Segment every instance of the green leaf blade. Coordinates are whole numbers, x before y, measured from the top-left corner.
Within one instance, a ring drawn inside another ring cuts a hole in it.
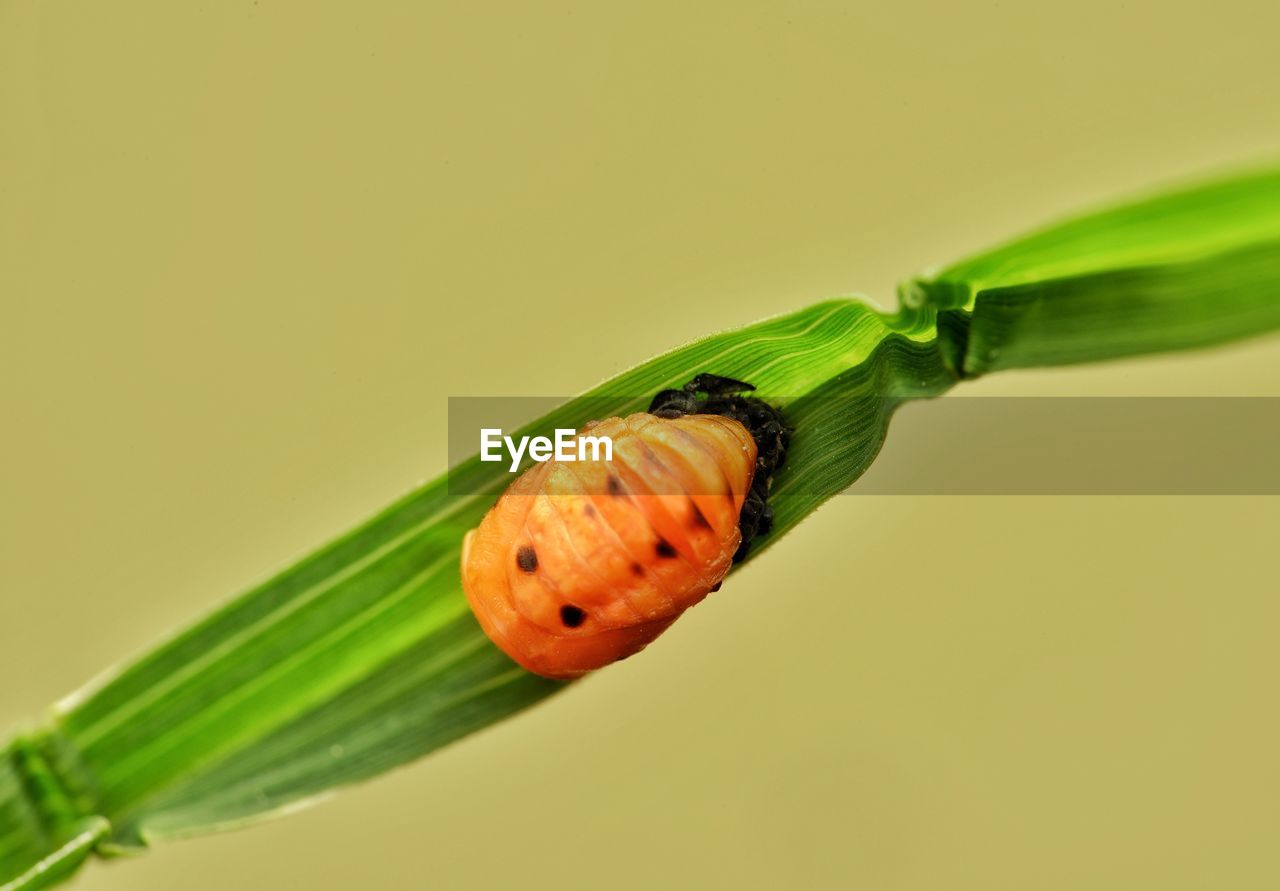
[[[26,889],[68,874],[92,851],[109,854],[165,838],[236,826],[292,809],[333,789],[387,771],[541,701],[566,685],[527,674],[490,643],[469,613],[457,571],[462,540],[512,478],[503,467],[472,458],[57,708],[43,727],[13,739],[0,762],[0,880]],[[1077,362],[1211,344],[1280,328],[1280,170],[1214,183],[1068,221],[907,284],[901,311],[886,315],[857,300],[829,301],[681,347],[619,375],[517,432],[532,435],[644,408],[653,393],[707,371],[753,382],[762,397],[780,404],[797,429],[787,463],[774,480],[775,529],[752,547],[751,560],[866,470],[882,446],[893,411],[906,400],[941,395],[961,379],[1002,368]]]
[[[1060,223],[903,285],[904,303],[938,308],[943,352],[962,377],[972,377],[1000,369],[1080,363],[1208,346],[1275,330],[1280,318],[1280,171],[1265,170],[1182,189]]]

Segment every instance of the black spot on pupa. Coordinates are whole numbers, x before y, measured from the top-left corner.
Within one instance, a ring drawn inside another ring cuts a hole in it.
[[[712,593],[716,592],[720,589],[722,585],[722,581],[713,585],[709,590]]]
[[[522,546],[517,550],[516,561],[518,566],[523,572],[530,573],[534,572],[537,568],[538,562],[535,550],[530,546]]]
[[[616,496],[623,495],[625,491],[621,481],[618,477],[611,475],[608,477],[607,488],[608,494]]]
[[[667,541],[663,538],[659,538],[655,544],[655,552],[658,556],[666,558],[674,558],[677,554],[676,549]]]
[[[694,501],[690,499],[689,504],[691,515],[691,523],[696,528],[712,529],[711,525]]]
[[[644,575],[644,569],[642,565],[636,562],[632,562],[630,565],[630,569],[633,575],[639,577]]]
[[[560,616],[563,623],[566,627],[575,628],[581,626],[586,618],[586,613],[579,607],[572,605],[565,605],[560,608]]]
[[[596,517],[597,512],[593,505],[587,503],[584,508],[584,514],[589,517]]]

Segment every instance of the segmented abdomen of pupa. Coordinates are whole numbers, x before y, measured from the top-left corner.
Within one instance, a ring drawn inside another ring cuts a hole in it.
[[[517,478],[464,543],[463,586],[474,612],[491,639],[525,668],[548,677],[572,678],[640,651],[682,613],[718,586],[728,572],[741,538],[738,521],[756,467],[756,444],[742,423],[717,415],[689,415],[668,419],[642,413],[587,424],[579,434],[612,439],[612,460],[550,461],[533,467]]]

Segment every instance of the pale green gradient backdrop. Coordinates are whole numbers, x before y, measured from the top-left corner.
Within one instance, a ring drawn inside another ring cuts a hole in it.
[[[1190,173],[1280,156],[1280,15],[1274,3],[535,3],[0,2],[0,442],[0,725],[17,721],[444,468],[448,394],[571,394],[672,344],[834,294],[862,291],[887,302],[896,281],[1072,209]],[[1280,720],[1275,709],[1277,498],[837,498],[644,654],[507,723],[305,813],[253,830],[162,847],[135,863],[90,866],[77,885],[87,891],[171,889],[794,887],[888,889],[1262,888],[1280,886]],[[1280,342],[1273,339],[1191,356],[992,377],[968,393],[1280,394]]]

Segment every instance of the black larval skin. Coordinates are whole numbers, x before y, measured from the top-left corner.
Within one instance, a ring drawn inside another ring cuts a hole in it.
[[[715,414],[736,420],[748,430],[757,445],[757,461],[754,477],[739,517],[741,541],[733,559],[737,563],[745,557],[754,538],[768,532],[772,526],[773,516],[768,500],[773,475],[783,465],[793,430],[778,409],[759,399],[740,395],[756,389],[749,383],[708,373],[700,373],[680,389],[669,389],[659,392],[650,403],[649,413],[664,419],[696,414]]]

